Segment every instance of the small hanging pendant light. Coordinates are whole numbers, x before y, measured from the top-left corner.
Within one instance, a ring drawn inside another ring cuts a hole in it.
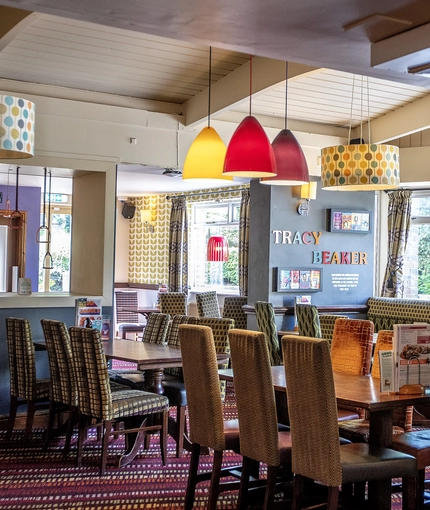
[[[14,211],[10,214],[9,225],[9,229],[23,229],[22,216],[19,210],[18,200],[19,196],[19,171],[21,167],[17,166],[16,173],[16,186],[15,207]]]
[[[46,224],[46,196],[47,192],[46,185],[47,172],[47,168],[45,166],[44,171],[44,179],[43,202],[43,221],[41,225],[36,232],[36,242],[40,244],[48,243],[50,240],[50,232]]]
[[[252,55],[250,58],[250,101],[249,116],[245,117],[234,132],[228,145],[225,159],[223,175],[254,178],[275,176],[277,173],[275,155],[271,144],[263,128],[256,118],[251,115],[252,79]]]
[[[263,184],[278,185],[301,185],[309,182],[309,175],[307,163],[302,148],[293,134],[287,127],[288,95],[287,97],[288,83],[288,62],[286,62],[286,78],[285,107],[284,128],[276,137],[272,143],[273,150],[275,155],[277,171],[277,176],[264,178],[259,181]]]
[[[224,262],[228,261],[229,255],[229,248],[227,239],[223,236],[210,236],[207,247],[207,261],[212,262]]]
[[[51,237],[49,234],[47,245],[47,250],[44,257],[43,262],[42,269],[53,269],[53,265],[52,256],[50,252],[50,247]],[[49,173],[49,180],[48,203],[48,214],[47,229],[50,233],[51,213],[51,183],[52,175],[50,170]]]
[[[210,179],[233,180],[233,178],[223,174],[224,163],[226,152],[226,146],[217,132],[214,128],[210,126],[211,100],[211,75],[212,49],[210,46],[209,57],[209,76],[208,99],[208,126],[204,128],[194,140],[188,152],[183,166],[182,177],[183,180],[197,179]]]

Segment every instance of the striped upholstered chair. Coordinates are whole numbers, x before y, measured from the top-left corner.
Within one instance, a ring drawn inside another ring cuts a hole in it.
[[[216,291],[208,291],[201,293],[196,293],[196,301],[198,316],[202,318],[210,317],[215,318],[220,318],[221,316],[217,295]]]
[[[234,319],[234,327],[237,329],[247,329],[247,317],[245,312],[242,307],[247,304],[247,296],[227,296],[224,300],[223,312],[222,314],[223,318],[229,318]]]
[[[27,405],[27,413],[24,437],[26,443],[30,438],[36,408],[40,405],[48,406],[49,397],[50,379],[37,379],[36,374],[35,354],[31,329],[29,321],[26,319],[8,317],[6,321],[7,341],[9,361],[10,377],[10,409],[7,428],[6,439],[10,439],[15,423],[17,408],[21,405]]]
[[[281,365],[281,355],[277,332],[277,329],[275,321],[275,316],[273,306],[271,303],[260,301],[254,303],[258,330],[265,334],[266,339],[268,346],[271,365]]]
[[[77,466],[82,464],[83,445],[88,425],[101,427],[102,433],[102,451],[100,467],[100,476],[105,473],[107,462],[108,446],[110,437],[125,434],[133,434],[138,441],[148,430],[153,431],[158,429],[160,433],[160,443],[162,462],[166,465],[167,457],[168,399],[164,396],[139,390],[130,390],[111,392],[110,388],[107,365],[100,332],[95,329],[72,327],[69,330],[71,341],[73,358],[78,390],[79,432],[78,443]],[[161,423],[146,424],[148,415],[162,416]],[[123,423],[123,428],[113,426],[118,423]],[[130,447],[131,440],[126,440],[126,445]]]
[[[297,304],[296,307],[297,322],[299,335],[304,336],[318,338],[322,337],[321,329],[320,320],[317,307],[315,305],[305,304]]]
[[[329,314],[320,314],[319,317],[321,332],[321,337],[329,341],[330,346],[332,341],[334,331],[335,323],[337,319],[348,319],[348,316]]]
[[[183,292],[169,292],[167,293],[159,293],[159,299],[160,309],[161,313],[167,313],[172,317],[176,315],[187,315],[187,295]]]

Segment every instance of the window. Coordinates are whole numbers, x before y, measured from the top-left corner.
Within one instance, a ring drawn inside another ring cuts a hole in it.
[[[238,258],[239,236],[240,200],[220,203],[206,202],[202,204],[192,204],[191,209],[190,255],[189,266],[189,283],[192,288],[209,288],[224,292],[238,291]],[[229,258],[227,262],[207,262],[206,251],[209,238],[213,235],[220,235],[227,238],[229,246]]]
[[[52,269],[43,269],[43,264],[48,245],[44,243],[39,244],[39,281],[38,292],[69,292],[70,286],[70,258],[71,236],[71,197],[63,194],[51,194],[51,207],[50,224],[51,240],[49,248],[52,258]],[[43,218],[43,211],[41,215]]]
[[[412,197],[411,220],[411,224],[406,252],[404,268],[404,298],[415,298],[430,299],[430,267],[429,263],[430,255],[430,191],[414,191]]]

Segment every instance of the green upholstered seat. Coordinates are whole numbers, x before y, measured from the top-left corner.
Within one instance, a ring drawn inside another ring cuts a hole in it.
[[[196,293],[196,301],[198,316],[201,317],[208,317],[221,318],[219,304],[216,291],[208,291],[201,293]]]
[[[258,330],[265,334],[266,339],[269,351],[269,354],[271,365],[281,365],[281,355],[276,326],[273,305],[270,303],[262,301],[258,301],[254,304]]]
[[[176,315],[187,315],[187,295],[182,292],[170,292],[166,293],[160,293],[159,298],[160,312],[169,314],[172,317]]]
[[[247,317],[245,312],[242,307],[247,304],[247,296],[227,296],[224,300],[223,310],[222,314],[223,318],[229,318],[234,319],[234,327],[237,329],[247,329]]]

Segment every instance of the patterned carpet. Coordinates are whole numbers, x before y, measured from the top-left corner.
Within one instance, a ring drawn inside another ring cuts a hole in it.
[[[0,510],[45,510],[70,509],[78,508],[82,510],[154,510],[159,509],[182,510],[188,473],[189,454],[185,453],[181,459],[175,458],[175,443],[169,438],[169,465],[162,467],[157,437],[153,438],[149,450],[143,450],[131,465],[119,469],[114,466],[115,450],[121,451],[122,447],[121,438],[111,444],[107,474],[102,477],[98,476],[99,444],[94,437],[89,437],[84,450],[83,466],[79,469],[75,465],[75,458],[73,449],[67,460],[62,457],[63,438],[53,441],[48,450],[43,452],[43,436],[41,430],[33,433],[30,444],[25,448],[22,443],[23,435],[21,431],[15,431],[10,442],[4,440],[4,432],[0,432]],[[220,496],[217,510],[236,509],[237,493],[224,493]],[[201,483],[197,491],[194,510],[204,510],[206,506],[208,483]],[[231,389],[227,393],[225,408],[226,417],[235,416],[234,398]],[[231,452],[226,453],[226,463],[239,465],[241,458]],[[398,510],[402,507],[400,495],[393,495],[393,509]],[[206,456],[200,469],[211,470],[211,456]]]

